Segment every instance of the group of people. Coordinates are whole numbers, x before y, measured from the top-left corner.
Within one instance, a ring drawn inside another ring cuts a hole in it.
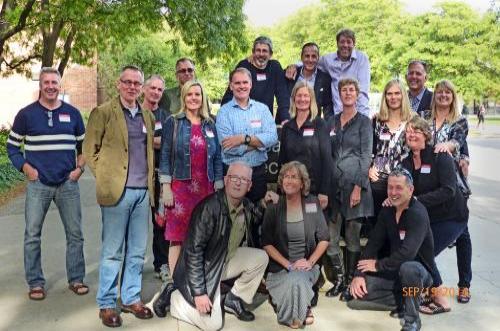
[[[141,319],[153,318],[153,312],[141,301],[141,284],[148,234],[149,214],[152,214],[154,270],[166,281],[152,308],[158,317],[172,316],[209,331],[223,328],[223,310],[246,322],[256,319],[248,307],[258,289],[266,293],[280,323],[296,329],[314,322],[313,310],[326,277],[333,286],[326,292],[326,297],[339,297],[354,309],[385,309],[404,320],[403,330],[420,330],[419,313],[436,314],[451,310],[445,296],[435,295],[444,286],[434,257],[451,245],[456,245],[459,279],[457,300],[463,304],[470,300],[471,262],[471,241],[467,226],[468,171],[467,120],[460,113],[456,89],[447,79],[437,83],[433,93],[425,87],[429,67],[422,61],[410,61],[406,75],[409,91],[398,78],[386,83],[379,112],[371,119],[368,104],[370,67],[367,55],[355,48],[355,32],[344,28],[337,35],[338,52],[320,56],[319,45],[310,42],[303,45],[300,65],[292,64],[284,71],[278,61],[272,60],[273,46],[269,37],[256,38],[250,57],[241,61],[229,76],[229,85],[215,117],[203,85],[195,78],[195,62],[185,57],[176,62],[177,87],[165,90],[164,79],[156,74],[146,79],[138,66],[124,66],[116,83],[119,96],[92,110],[86,129],[78,109],[58,99],[61,78],[56,69],[43,68],[40,74],[40,98],[17,114],[6,144],[12,164],[28,178],[26,206],[25,268],[30,300],[44,300],[46,293],[41,265],[40,238],[44,218],[52,199],[57,205],[65,228],[67,244],[67,272],[69,289],[79,295],[87,294],[78,180],[88,165],[96,179],[96,193],[102,216],[102,242],[97,299],[102,324],[113,327],[123,324],[118,309]],[[277,192],[269,191],[266,176],[267,152],[279,142]],[[407,288],[429,289],[425,295],[406,295]],[[361,243],[362,229],[367,229],[369,240],[364,248]],[[273,119],[273,104],[276,96],[278,107]],[[276,124],[282,124],[279,138]]]

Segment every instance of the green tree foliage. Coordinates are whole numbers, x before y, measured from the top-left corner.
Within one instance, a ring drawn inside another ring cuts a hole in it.
[[[167,24],[190,47],[195,58],[204,63],[208,59],[220,54],[228,57],[245,47],[242,28],[244,19],[242,12],[243,0],[86,0],[59,0],[15,1],[3,1],[0,16],[6,22],[0,25],[0,70],[5,76],[14,72],[29,73],[29,65],[33,59],[41,61],[43,66],[52,66],[56,64],[61,74],[69,61],[81,64],[88,64],[94,62],[96,51],[106,49],[116,52],[122,51],[129,41],[140,34],[162,31]]]
[[[388,80],[394,77],[404,77],[407,64],[411,59],[423,59],[431,65],[430,84],[440,79],[447,78],[454,82],[465,99],[488,97],[499,99],[500,95],[500,33],[499,28],[500,16],[498,8],[493,8],[481,16],[467,5],[459,2],[447,2],[439,3],[432,12],[419,15],[413,15],[404,11],[400,1],[396,0],[335,0],[304,8],[273,28],[270,36],[285,48],[276,52],[283,65],[294,63],[299,59],[301,44],[310,41],[315,41],[320,45],[322,54],[336,51],[335,33],[342,28],[348,27],[356,31],[356,47],[366,52],[370,57],[372,77],[371,91],[381,91]]]

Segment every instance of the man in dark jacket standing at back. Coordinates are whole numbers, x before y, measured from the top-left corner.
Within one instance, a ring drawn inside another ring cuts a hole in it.
[[[294,86],[299,81],[306,80],[314,90],[319,116],[323,115],[323,117],[326,121],[329,117],[334,115],[332,94],[331,93],[331,82],[332,80],[329,74],[323,71],[318,68],[319,54],[319,46],[313,42],[309,42],[303,45],[301,53],[301,60],[304,65],[297,67],[297,74],[294,79],[287,79],[287,82],[290,95]]]
[[[243,67],[250,71],[252,78],[252,86],[250,98],[265,104],[273,114],[274,97],[276,96],[278,108],[275,119],[276,124],[280,124],[284,121],[290,119],[289,110],[289,94],[284,72],[281,65],[277,60],[271,59],[273,52],[272,40],[267,37],[261,36],[254,40],[251,56],[241,61],[237,64],[236,68]],[[222,99],[221,106],[232,100],[233,96],[232,90],[228,87]]]
[[[250,312],[245,310],[242,300],[250,304],[263,276],[268,263],[268,256],[263,250],[254,248],[251,237],[247,235],[247,247],[239,247],[254,222],[262,219],[258,209],[244,197],[251,185],[252,169],[244,163],[236,162],[231,164],[224,179],[225,189],[217,192],[203,200],[193,211],[187,238],[183,245],[180,258],[174,272],[174,284],[168,284],[154,304],[155,313],[160,317],[164,317],[168,308],[174,317],[196,326],[203,330],[219,330],[223,324],[221,304],[220,281],[237,277],[231,290],[226,296],[223,307],[226,312],[233,314],[240,320],[251,321],[256,317]]]

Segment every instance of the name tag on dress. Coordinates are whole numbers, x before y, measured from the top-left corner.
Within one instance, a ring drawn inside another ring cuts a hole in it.
[[[207,129],[206,132],[207,137],[212,138],[214,138],[214,133],[210,130]]]
[[[380,139],[384,141],[389,141],[391,137],[392,136],[388,133],[384,133],[380,135]]]
[[[317,207],[316,203],[306,203],[305,205],[305,209],[306,213],[316,213],[317,211]]]
[[[305,130],[304,128],[303,135],[304,136],[313,136],[314,134],[314,129],[310,128],[306,128]]]
[[[404,230],[399,230],[399,234],[400,240],[404,240],[405,239],[406,231]]]
[[[420,173],[425,174],[429,174],[431,171],[431,166],[428,164],[422,164],[421,166]]]
[[[251,120],[250,125],[253,128],[261,128],[262,123],[261,120]]]
[[[60,114],[59,117],[59,122],[65,122],[69,123],[71,121],[70,116],[69,114]]]
[[[265,81],[267,78],[265,73],[260,73],[262,74],[256,74],[256,77],[257,81]]]
[[[156,121],[158,122],[155,122],[155,131],[160,130],[162,129],[162,125],[160,121]]]

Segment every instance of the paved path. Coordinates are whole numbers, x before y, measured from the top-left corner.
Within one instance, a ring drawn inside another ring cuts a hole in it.
[[[42,246],[43,264],[47,285],[48,297],[42,302],[30,301],[27,297],[23,266],[24,199],[23,195],[0,210],[0,262],[0,330],[37,330],[41,331],[74,330],[106,330],[100,323],[95,302],[101,229],[100,213],[95,201],[95,190],[93,178],[86,171],[81,183],[87,276],[86,281],[91,287],[90,295],[78,297],[67,289],[64,265],[65,243],[63,229],[56,209],[52,206],[48,213],[43,231]],[[474,134],[469,143],[472,158],[471,181],[473,192],[469,205],[471,212],[469,227],[473,242],[473,262],[472,301],[467,305],[460,305],[451,297],[452,312],[432,317],[423,316],[423,330],[500,330],[500,323],[497,317],[500,304],[500,217],[498,212],[500,204],[500,139],[494,137],[497,132],[489,128],[487,135]],[[315,324],[307,328],[311,330],[400,330],[399,321],[389,317],[387,312],[367,312],[351,311],[336,299],[329,299],[321,295],[318,307],[314,311],[316,319]],[[255,310],[256,319],[254,323],[239,322],[232,315],[226,318],[225,330],[287,330],[288,328],[277,325],[275,316],[268,304],[264,303]],[[154,318],[146,321],[137,320],[133,316],[122,314],[124,322],[122,328],[130,330],[197,330],[193,327],[169,317],[165,319]],[[455,250],[446,250],[437,260],[446,285],[453,288],[457,282]],[[143,284],[143,294],[146,301],[150,301],[161,284],[153,277],[151,248],[148,248]]]

